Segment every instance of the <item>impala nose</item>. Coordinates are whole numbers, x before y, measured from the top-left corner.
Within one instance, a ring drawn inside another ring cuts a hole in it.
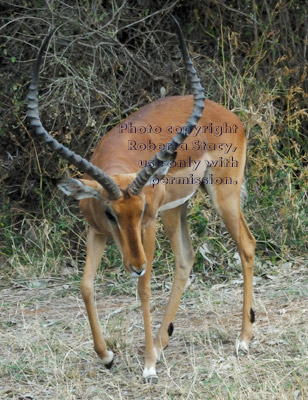
[[[142,277],[145,273],[145,269],[143,266],[142,269],[138,270],[137,270],[131,265],[130,267],[132,272],[132,276],[135,277],[140,278],[138,277]]]

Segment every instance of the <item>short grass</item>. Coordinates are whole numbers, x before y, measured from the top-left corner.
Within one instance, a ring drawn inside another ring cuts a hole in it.
[[[56,278],[27,279],[17,278],[9,282],[2,280],[1,287],[0,330],[1,337],[0,360],[1,367],[0,394],[1,399],[151,399],[308,399],[308,329],[307,318],[308,274],[304,259],[299,258],[269,267],[257,260],[258,267],[263,273],[255,278],[254,301],[256,320],[250,354],[239,358],[234,355],[234,344],[240,329],[242,290],[242,275],[238,273],[210,276],[207,281],[202,273],[197,273],[194,281],[184,294],[175,323],[175,330],[169,344],[157,366],[159,383],[153,386],[143,384],[141,378],[144,354],[144,333],[139,301],[136,294],[136,283],[123,273],[122,269],[113,267],[109,276],[103,281],[98,277],[96,288],[97,304],[102,330],[116,356],[115,362],[111,371],[106,370],[94,353],[90,331],[79,289],[79,281],[74,274],[65,273]],[[172,266],[170,262],[166,269],[154,273],[152,304],[153,330],[157,331],[169,295]],[[233,265],[233,271],[238,271],[238,265]]]

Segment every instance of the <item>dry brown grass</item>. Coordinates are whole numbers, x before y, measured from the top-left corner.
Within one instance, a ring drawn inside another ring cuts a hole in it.
[[[29,280],[20,280],[1,287],[1,310],[0,314],[1,342],[0,356],[1,368],[0,399],[211,399],[308,399],[308,332],[307,315],[308,275],[304,260],[298,259],[296,263],[285,263],[276,267],[277,275],[273,266],[271,274],[256,278],[254,307],[257,315],[250,355],[238,358],[234,354],[234,343],[240,328],[241,300],[242,295],[241,277],[210,286],[201,281],[200,275],[186,291],[177,315],[174,334],[158,365],[159,384],[152,386],[144,385],[141,378],[143,359],[143,323],[134,283],[127,284],[128,277],[121,282],[109,281],[97,285],[97,303],[103,332],[116,355],[115,363],[111,371],[105,370],[93,350],[89,326],[79,291],[79,283],[69,279]],[[168,296],[168,283],[162,288],[161,276],[153,277],[153,298],[152,302],[153,328],[157,331]]]

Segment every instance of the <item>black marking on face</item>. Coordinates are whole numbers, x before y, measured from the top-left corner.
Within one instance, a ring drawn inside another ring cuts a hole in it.
[[[250,317],[251,323],[254,323],[255,321],[255,313],[253,309],[251,307],[250,312]]]
[[[167,331],[170,338],[172,335],[174,330],[174,326],[173,323],[170,323]]]

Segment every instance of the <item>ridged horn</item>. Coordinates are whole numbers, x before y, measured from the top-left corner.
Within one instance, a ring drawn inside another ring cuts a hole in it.
[[[181,49],[183,59],[192,89],[194,97],[194,108],[188,120],[185,125],[162,150],[157,153],[137,175],[133,182],[130,184],[128,189],[131,194],[138,195],[149,180],[153,176],[157,170],[163,166],[165,162],[169,162],[174,160],[176,156],[176,149],[182,144],[192,131],[194,129],[202,115],[205,97],[203,88],[200,83],[200,81],[194,68],[186,46],[182,31],[178,22],[175,17],[171,15],[175,25]]]
[[[44,128],[40,119],[38,108],[38,93],[39,71],[43,56],[50,40],[56,29],[53,29],[45,38],[42,44],[35,62],[32,74],[32,79],[27,97],[28,101],[28,109],[27,113],[30,123],[39,139],[50,147],[54,151],[82,171],[86,173],[105,188],[110,199],[114,200],[122,197],[122,192],[115,182],[102,170],[66,147],[58,142],[58,141],[49,135],[45,128]]]

